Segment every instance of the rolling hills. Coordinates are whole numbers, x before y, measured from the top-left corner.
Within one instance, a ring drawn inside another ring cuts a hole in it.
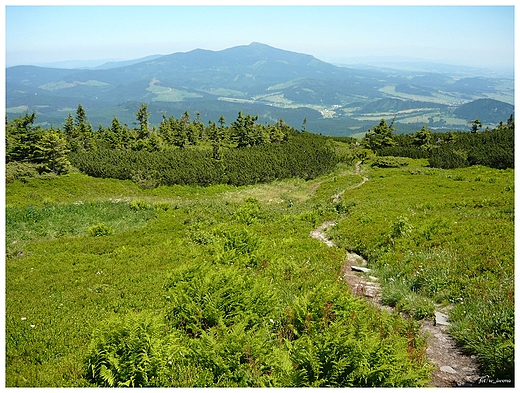
[[[513,79],[480,76],[456,77],[443,73],[398,70],[390,68],[359,68],[335,66],[309,55],[282,50],[258,43],[217,51],[197,49],[189,52],[143,58],[138,62],[113,63],[93,69],[64,69],[27,66],[15,66],[6,69],[6,112],[10,118],[26,111],[36,111],[39,123],[44,126],[61,125],[65,117],[81,103],[94,126],[110,124],[114,116],[124,123],[130,124],[135,121],[135,113],[143,101],[149,104],[152,124],[159,124],[163,113],[179,117],[187,110],[192,113],[199,112],[204,122],[215,121],[222,115],[230,122],[239,110],[259,115],[260,122],[273,122],[281,118],[297,129],[306,118],[308,131],[337,135],[350,135],[367,129],[382,117],[396,117],[399,132],[414,131],[426,123],[432,127],[466,129],[473,112],[460,110],[460,106],[480,99],[479,118],[485,125],[493,126],[513,113]],[[497,107],[500,114],[508,113],[505,118],[497,120]]]

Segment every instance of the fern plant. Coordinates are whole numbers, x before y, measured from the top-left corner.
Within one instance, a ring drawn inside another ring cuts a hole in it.
[[[86,362],[87,370],[87,379],[99,386],[108,387],[119,387],[123,386],[132,387],[161,386],[163,382],[161,374],[166,363],[166,352],[161,337],[161,323],[155,318],[147,314],[131,314],[121,318],[112,318],[104,321],[94,333],[89,348]]]
[[[113,233],[113,229],[109,226],[104,223],[98,223],[88,228],[88,233],[89,231],[90,236],[96,237],[105,236],[109,235]]]

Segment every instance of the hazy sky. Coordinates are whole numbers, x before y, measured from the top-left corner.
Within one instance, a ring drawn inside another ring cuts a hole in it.
[[[328,62],[340,63],[353,57],[376,56],[405,56],[452,64],[483,66],[514,66],[514,6],[354,6],[349,3],[336,2],[328,6],[239,6],[235,5],[163,6],[6,6],[6,66],[70,60],[133,59],[153,54],[166,54],[189,51],[198,48],[216,50],[259,42],[282,49],[309,54]]]

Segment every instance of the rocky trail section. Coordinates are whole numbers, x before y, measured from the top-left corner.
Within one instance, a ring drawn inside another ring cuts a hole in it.
[[[476,357],[465,355],[447,332],[449,321],[445,309],[435,312],[435,321],[423,320],[422,325],[422,331],[426,338],[427,346],[426,354],[429,362],[435,367],[432,373],[432,380],[430,386],[437,387],[478,386],[483,377],[479,377]],[[340,279],[347,283],[352,294],[366,298],[379,307],[394,312],[392,308],[381,304],[381,288],[377,280],[366,266],[367,262],[364,258],[357,254],[348,252],[340,274]],[[310,236],[324,243],[329,247],[335,246],[325,233],[328,228],[336,225],[336,221],[326,221],[310,232]],[[363,176],[363,181],[348,189],[361,187],[369,179]],[[361,162],[357,162],[354,173],[359,175]],[[340,194],[333,196],[333,200],[337,200],[347,190],[343,190]]]

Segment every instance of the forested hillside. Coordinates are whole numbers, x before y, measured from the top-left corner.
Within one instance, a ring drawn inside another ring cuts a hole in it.
[[[459,106],[454,112],[457,116],[468,119],[474,119],[478,118],[485,123],[498,123],[509,117],[514,110],[514,106],[509,104],[490,99],[479,99]]]
[[[6,69],[6,112],[10,117],[33,111],[37,113],[37,123],[47,128],[61,123],[66,112],[73,111],[81,102],[94,126],[109,127],[114,115],[124,124],[131,124],[134,120],[133,115],[144,101],[149,107],[151,124],[159,126],[163,113],[180,118],[184,112],[199,113],[204,125],[211,121],[216,123],[221,115],[233,119],[238,111],[258,114],[260,124],[275,122],[282,117],[293,128],[300,129],[302,120],[306,118],[313,131],[322,134],[348,136],[366,130],[366,122],[383,117],[396,116],[398,123],[420,128],[423,123],[446,130],[452,129],[469,130],[466,122],[475,118],[470,106],[478,106],[478,116],[486,126],[494,126],[508,114],[497,120],[497,116],[503,115],[502,108],[510,113],[514,98],[514,82],[512,78],[492,77],[477,70],[461,76],[453,69],[441,73],[378,67],[359,68],[333,65],[322,61],[311,55],[283,50],[258,43],[217,51],[199,50],[141,59],[130,63],[124,62],[94,69],[62,69],[27,66],[15,66]]]

